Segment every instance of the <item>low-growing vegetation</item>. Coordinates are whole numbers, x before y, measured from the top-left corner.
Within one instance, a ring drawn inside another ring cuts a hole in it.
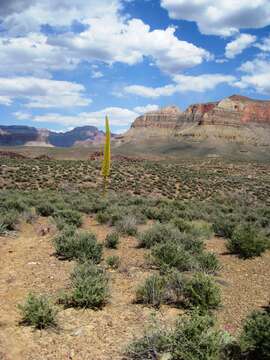
[[[79,232],[75,230],[77,229],[69,226],[64,228],[60,234],[55,237],[54,242],[56,253],[60,258],[69,260],[74,259],[78,260],[82,262],[87,261],[91,261],[94,263],[98,263],[101,261],[102,253],[102,244],[97,243],[97,240],[95,234],[88,232],[83,231]]]
[[[88,262],[84,263],[76,266],[71,276],[71,289],[69,293],[64,293],[60,298],[60,302],[64,304],[67,307],[89,308],[94,309],[98,309],[103,307],[107,301],[109,297],[108,278],[104,270],[96,265]]]
[[[33,294],[29,294],[24,304],[18,306],[21,313],[22,317],[21,323],[23,324],[32,326],[38,329],[42,329],[51,327],[55,327],[57,324],[56,316],[58,311],[51,305],[50,301],[47,296],[41,295],[42,296],[37,296]]]

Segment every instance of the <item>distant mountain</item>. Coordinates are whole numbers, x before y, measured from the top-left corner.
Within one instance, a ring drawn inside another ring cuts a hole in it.
[[[98,144],[104,139],[104,132],[93,126],[89,126],[77,127],[70,131],[64,132],[56,132],[45,129],[37,129],[33,127],[25,126],[0,126],[0,146],[31,146],[60,147],[87,146],[93,144]],[[113,133],[111,137],[114,137]]]
[[[190,142],[210,141],[218,146],[219,143],[226,142],[230,142],[254,145],[270,145],[270,101],[265,101],[255,100],[239,95],[234,95],[216,102],[197,104],[189,106],[184,112],[175,106],[171,106],[155,111],[149,112],[137,118],[132,124],[130,129],[126,133],[119,137],[119,145],[127,143],[143,144],[148,143],[157,143],[162,140],[171,141],[171,139]]]

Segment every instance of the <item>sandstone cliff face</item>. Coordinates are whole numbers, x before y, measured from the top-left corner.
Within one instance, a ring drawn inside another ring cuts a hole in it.
[[[163,108],[159,110],[146,113],[146,114],[139,117],[135,120],[131,126],[131,128],[151,128],[170,129],[174,129],[178,120],[179,116],[181,115],[181,111],[178,107],[174,106],[170,106],[170,107]]]
[[[259,125],[267,124],[270,125],[270,101],[260,101],[237,95],[233,95],[218,102],[212,103],[191,105],[184,113],[183,116],[191,119],[199,125],[217,125],[240,127],[246,124]]]
[[[261,101],[238,95],[234,95],[216,102],[212,102],[203,104],[196,104],[189,106],[183,113],[175,106],[162,109],[154,112],[148,113],[136,119],[127,133],[124,137],[124,141],[141,142],[154,137],[171,136],[180,138],[191,139],[198,141],[208,139],[215,139],[235,142],[259,144],[270,144],[270,101]]]

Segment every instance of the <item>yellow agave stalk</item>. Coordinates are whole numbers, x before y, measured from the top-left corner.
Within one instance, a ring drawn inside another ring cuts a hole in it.
[[[110,174],[111,153],[110,138],[110,133],[109,120],[108,116],[106,116],[105,123],[105,127],[106,131],[104,149],[104,155],[102,167],[103,184],[104,188],[104,193],[106,193],[107,187],[107,180]]]

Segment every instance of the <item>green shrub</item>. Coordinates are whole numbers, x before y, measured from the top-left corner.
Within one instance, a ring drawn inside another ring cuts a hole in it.
[[[116,249],[119,243],[119,233],[114,231],[108,234],[107,235],[105,239],[105,247],[107,248]]]
[[[244,353],[246,353],[253,359],[267,360],[270,359],[270,309],[268,308],[265,310],[256,311],[249,315],[246,320],[244,324],[243,331],[240,338],[241,347]]]
[[[151,248],[151,255],[152,263],[162,269],[171,268],[175,268],[180,271],[187,271],[192,269],[194,265],[192,255],[185,250],[182,244],[174,241],[167,241],[169,242],[161,243],[157,244]]]
[[[197,237],[197,238],[206,239],[210,239],[213,235],[213,228],[211,224],[205,221],[193,221],[189,224],[191,224],[191,228],[190,233]]]
[[[7,199],[4,204],[4,208],[8,211],[12,211],[12,210],[20,213],[27,209],[27,206],[23,200],[24,199],[13,197],[15,198],[7,198]]]
[[[186,279],[183,275],[183,274],[178,271],[173,269],[168,272],[167,273],[165,277],[165,284],[166,292],[165,297],[166,303],[172,303],[177,305],[182,304],[183,300],[183,293],[185,285]]]
[[[113,256],[109,256],[106,260],[107,265],[113,269],[117,269],[119,267],[120,263],[120,257],[115,255]]]
[[[192,225],[190,221],[187,221],[181,218],[173,218],[171,221],[172,224],[182,232],[190,232],[192,229]]]
[[[135,217],[128,215],[127,215],[117,222],[116,225],[117,231],[123,234],[130,235],[128,236],[133,236],[137,234],[137,222]]]
[[[255,257],[261,255],[269,246],[269,239],[257,228],[253,225],[249,224],[244,224],[236,227],[235,231],[233,233],[232,238],[228,241],[227,246],[228,250],[233,253],[237,254],[244,259],[249,258]]]
[[[223,215],[224,216],[220,216],[216,217],[213,223],[213,229],[216,235],[222,237],[230,239],[232,235],[235,227],[236,226],[236,222],[232,219]]]
[[[52,327],[56,326],[56,316],[57,312],[51,305],[47,297],[43,295],[44,296],[38,296],[31,294],[29,294],[26,300],[25,304],[18,306],[21,312],[22,316],[22,323],[28,325],[33,326],[38,329],[44,329],[42,328]]]
[[[166,353],[170,348],[170,334],[164,330],[155,328],[155,330],[150,333],[146,333],[143,337],[132,342],[127,348],[126,353],[127,359],[134,360],[145,360],[162,359],[162,354]]]
[[[227,343],[226,337],[224,333],[215,329],[214,319],[208,315],[202,315],[197,312],[193,312],[190,316],[181,317],[174,328],[170,330],[166,330],[155,324],[154,330],[144,335],[141,339],[137,339],[129,345],[126,353],[127,359],[134,360],[151,360],[155,359],[168,360],[219,360],[223,359],[224,349]]]
[[[178,241],[184,246],[185,250],[194,255],[199,254],[203,252],[205,246],[203,240],[198,238],[192,234],[186,233],[181,233],[179,236],[179,237]]]
[[[196,256],[196,259],[198,270],[211,274],[216,274],[220,269],[220,264],[215,254],[213,253],[206,252],[202,252]]]
[[[0,222],[5,229],[9,231],[13,231],[17,229],[17,226],[19,222],[19,213],[15,210],[9,210],[2,213],[0,213]]]
[[[159,307],[162,302],[163,302],[165,290],[164,278],[159,275],[155,274],[149,277],[145,280],[144,284],[139,287],[138,288],[136,292],[136,302],[140,303],[147,304],[157,307]]]
[[[48,202],[44,202],[36,207],[37,213],[42,216],[49,217],[47,216],[52,216],[54,214],[55,210],[54,206]]]
[[[171,240],[174,241],[174,240],[178,240],[181,235],[180,231],[172,225],[170,224],[163,224],[157,223],[147,230],[139,235],[139,246],[141,247],[150,248],[154,245],[160,243],[164,243]]]
[[[183,293],[185,298],[185,301],[188,307],[197,307],[202,310],[215,309],[220,305],[221,301],[220,291],[218,287],[210,276],[202,273],[198,273],[193,276],[190,280],[185,283],[184,289]]]
[[[171,336],[171,360],[220,360],[223,346],[223,335],[220,331],[213,329],[214,321],[210,315],[201,315],[195,311],[191,316],[182,318],[177,322],[176,327]]]
[[[59,218],[65,222],[66,224],[71,225],[78,227],[80,227],[82,224],[82,217],[81,213],[75,210],[65,209],[61,210],[58,210],[58,211],[54,213],[54,217],[57,218]]]
[[[103,307],[107,301],[109,296],[108,283],[108,279],[106,275],[104,270],[91,263],[87,262],[76,266],[71,276],[71,281],[72,289],[70,294],[65,294],[60,298],[60,302],[64,303],[65,306],[69,306],[82,308],[86,308],[97,309]]]
[[[59,235],[55,237],[54,242],[56,253],[58,256],[64,259],[76,259],[83,262],[83,261],[90,260],[95,263],[99,263],[101,261],[102,253],[102,244],[98,244],[96,238],[95,234],[88,232],[83,232],[77,233],[74,227],[66,227]]]

